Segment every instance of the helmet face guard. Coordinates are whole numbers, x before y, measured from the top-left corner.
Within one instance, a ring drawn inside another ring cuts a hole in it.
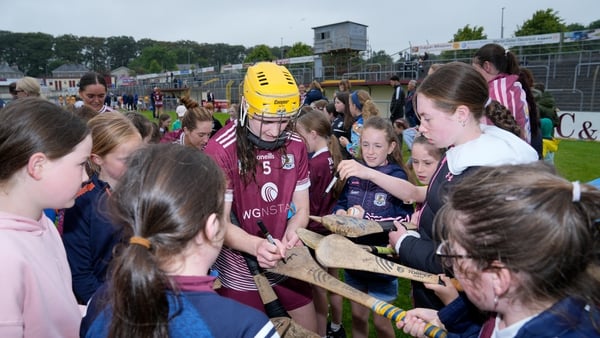
[[[300,104],[299,91],[296,83],[293,77],[285,67],[269,62],[260,62],[248,68],[244,81],[241,108],[240,123],[243,126],[247,117],[252,118],[257,114],[262,118],[271,118],[288,119],[294,116],[298,111]]]

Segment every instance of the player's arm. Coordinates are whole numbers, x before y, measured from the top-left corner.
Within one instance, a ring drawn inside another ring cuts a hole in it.
[[[230,215],[232,203],[225,201],[224,212],[226,234],[225,232],[224,244],[233,249],[247,253],[256,256],[260,266],[264,268],[273,267],[277,261],[284,257],[285,251],[285,247],[279,240],[275,239],[276,245],[269,243],[266,239],[251,235],[237,225],[232,224]]]

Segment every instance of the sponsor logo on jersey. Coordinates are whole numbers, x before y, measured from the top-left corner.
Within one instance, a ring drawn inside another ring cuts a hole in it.
[[[278,189],[277,185],[272,182],[266,182],[261,188],[261,198],[266,202],[270,203],[274,201],[277,198],[278,194]]]
[[[373,200],[374,205],[379,206],[385,206],[387,194],[383,193],[376,193],[374,197],[374,202]]]
[[[290,170],[295,168],[296,164],[294,161],[294,155],[292,154],[287,154],[282,156],[281,157],[281,164],[283,165],[283,169]]]
[[[263,160],[271,160],[275,159],[275,157],[273,153],[270,153],[266,154],[260,154],[256,156],[256,159],[260,161]]]
[[[244,210],[242,216],[245,220],[253,218],[258,219],[273,215],[276,215],[282,213],[289,213],[290,208],[288,204],[274,204],[276,205],[271,205],[259,208],[255,208]]]

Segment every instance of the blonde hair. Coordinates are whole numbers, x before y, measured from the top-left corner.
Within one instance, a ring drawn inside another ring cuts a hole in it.
[[[23,77],[16,82],[16,90],[25,92],[28,96],[37,96],[37,97],[41,96],[41,87],[37,79],[36,79],[32,77]]]
[[[119,112],[106,112],[96,116],[89,120],[88,125],[91,131],[93,143],[91,152],[99,157],[103,157],[113,151],[117,146],[126,142],[135,137],[141,138],[139,131],[129,119]],[[93,172],[98,173],[100,168],[96,164],[91,164]]]
[[[360,110],[365,121],[370,117],[379,115],[379,110],[377,106],[367,91],[361,89],[356,91],[351,94],[350,101]],[[360,106],[356,104],[355,100],[353,96],[357,98],[360,104]]]

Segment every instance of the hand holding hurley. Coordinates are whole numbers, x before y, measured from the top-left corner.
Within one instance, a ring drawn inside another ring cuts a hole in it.
[[[309,216],[310,219],[322,224],[325,228],[334,233],[347,237],[354,238],[376,233],[393,231],[397,228],[393,225],[393,221],[388,221],[378,222],[371,220],[342,215],[326,215],[321,217],[315,216]],[[410,230],[415,229],[414,223],[402,222],[403,226]]]
[[[396,322],[405,318],[407,312],[403,310],[383,301],[379,300],[344,283],[330,275],[317,264],[312,258],[306,247],[295,247],[286,251],[286,265],[280,260],[275,267],[268,269],[269,271],[301,280],[321,287],[335,293],[369,308],[376,313]],[[446,338],[447,332],[437,326],[427,323],[425,327],[425,334],[431,338]]]

